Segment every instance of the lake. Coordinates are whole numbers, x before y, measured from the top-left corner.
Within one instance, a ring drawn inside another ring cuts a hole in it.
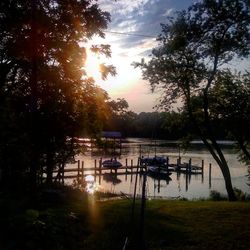
[[[203,159],[204,161],[204,175],[199,174],[195,175],[187,175],[183,173],[179,174],[173,172],[171,176],[171,180],[157,180],[148,176],[146,187],[147,196],[153,198],[179,198],[181,197],[191,199],[208,198],[211,190],[216,190],[223,194],[226,194],[224,179],[218,166],[210,154],[199,141],[195,142],[195,146],[184,152],[181,151],[176,144],[170,141],[160,140],[153,140],[137,138],[128,138],[125,143],[122,144],[121,155],[116,157],[124,166],[127,158],[129,166],[132,159],[134,164],[137,163],[139,155],[145,156],[155,156],[153,155],[169,157],[171,163],[176,163],[178,157],[180,156],[182,162],[188,162],[191,157],[192,161],[192,164],[201,166]],[[135,182],[135,175],[122,175],[114,176],[104,175],[99,179],[97,178],[96,182],[93,186],[97,189],[105,192],[133,194]],[[224,154],[229,166],[231,174],[233,186],[248,194],[250,193],[250,187],[246,184],[249,183],[247,175],[248,174],[246,166],[237,160],[237,156],[232,148],[228,147],[229,142],[221,142],[226,146],[223,150]],[[100,156],[93,156],[89,151],[84,155],[78,156],[77,160],[84,161],[84,167],[94,167],[94,160],[100,160]],[[137,190],[137,194],[141,194],[142,190],[142,179],[139,175]],[[209,165],[211,162],[211,181],[209,181]],[[109,157],[103,157],[103,160],[111,158]],[[74,165],[70,163],[68,167],[72,167]]]

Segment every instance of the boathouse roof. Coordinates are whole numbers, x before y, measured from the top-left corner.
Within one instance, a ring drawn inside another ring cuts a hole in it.
[[[121,132],[117,131],[102,131],[101,136],[101,137],[110,138],[121,138],[122,136]]]

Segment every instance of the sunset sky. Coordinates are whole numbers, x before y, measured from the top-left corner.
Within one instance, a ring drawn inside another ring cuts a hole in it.
[[[131,63],[136,61],[139,62],[142,57],[148,57],[152,49],[157,45],[156,38],[159,34],[161,30],[160,23],[165,23],[168,16],[172,16],[175,12],[180,10],[185,9],[198,0],[110,0],[98,0],[101,9],[110,12],[112,20],[107,30],[105,39],[93,39],[92,43],[106,43],[111,45],[112,53],[112,58],[105,61],[108,64],[113,64],[117,70],[117,76],[108,78],[105,82],[101,80],[97,73],[98,69],[95,65],[102,63],[106,59],[90,55],[88,61],[88,68],[91,73],[95,75],[96,83],[106,90],[112,99],[124,98],[128,101],[130,110],[137,112],[145,111],[150,112],[157,103],[159,97],[159,93],[152,94],[148,82],[142,80],[140,69],[134,69]]]
[[[131,64],[136,61],[140,61],[142,57],[146,57],[150,55],[152,49],[157,45],[156,38],[159,34],[161,30],[160,23],[166,22],[166,17],[174,14],[175,11],[188,7],[193,1],[189,0],[175,1],[177,0],[98,0],[101,10],[108,11],[111,15],[111,22],[107,30],[105,39],[93,38],[92,43],[105,43],[111,45],[112,54],[112,58],[106,59],[99,56],[89,55],[87,62],[87,71],[94,76],[96,83],[106,90],[112,99],[125,98],[129,104],[129,109],[136,112],[140,112],[144,111],[148,112],[153,111],[153,107],[157,104],[157,98],[159,98],[159,94],[152,94],[148,82],[142,80],[140,69],[135,69]],[[98,65],[103,62],[115,65],[118,74],[114,77],[109,76],[106,81],[102,81],[98,72]]]

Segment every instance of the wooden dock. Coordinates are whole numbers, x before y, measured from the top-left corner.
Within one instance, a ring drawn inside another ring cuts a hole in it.
[[[95,177],[100,177],[108,173],[114,173],[118,176],[119,175],[132,175],[138,172],[143,172],[147,170],[147,166],[144,164],[140,164],[140,157],[135,165],[132,159],[131,160],[125,159],[125,165],[118,168],[110,168],[102,166],[102,159],[98,160],[94,160],[94,167],[86,167],[83,161],[77,160],[77,167],[73,168],[61,168],[54,171],[53,178],[58,181],[64,183],[64,179],[75,179],[79,182],[83,181],[87,175],[91,175]],[[187,175],[197,174],[201,174],[203,177],[204,169],[204,161],[202,160],[201,166],[192,165],[192,161],[191,159],[186,163],[181,163],[181,159],[179,157],[176,163],[169,163],[169,159],[167,159],[167,163],[164,167],[171,172],[183,173]]]

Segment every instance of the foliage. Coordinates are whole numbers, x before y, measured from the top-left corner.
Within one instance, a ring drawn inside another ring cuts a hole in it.
[[[156,139],[178,139],[187,135],[187,131],[192,131],[192,127],[186,117],[185,113],[181,112],[142,112],[138,114],[131,111],[127,109],[120,109],[119,112],[116,106],[116,101],[112,101],[107,104],[109,104],[111,109],[109,118],[106,122],[104,129],[107,130],[120,131],[124,137],[140,137]]]
[[[136,115],[135,113],[129,110],[128,111],[129,106],[127,102],[124,98],[119,98],[115,101],[116,100],[111,100],[107,102],[109,109],[110,113],[109,111],[110,117],[109,115],[109,120],[107,120],[105,125],[104,128],[105,130],[116,131],[121,131],[123,136],[125,137],[129,135],[129,131],[131,131],[131,125]]]
[[[245,193],[241,190],[237,188],[234,188],[234,191],[237,198],[237,200],[241,201],[245,201],[246,199],[246,193]]]
[[[250,27],[249,1],[239,0],[228,0],[224,1],[220,0],[204,0],[194,4],[186,11],[178,12],[175,18],[171,18],[167,24],[162,24],[162,32],[158,39],[160,43],[158,47],[152,51],[152,57],[147,63],[143,59],[141,63],[136,63],[135,66],[141,67],[144,79],[149,80],[151,85],[152,89],[161,88],[164,94],[162,99],[159,105],[169,109],[175,103],[181,99],[191,121],[200,137],[220,167],[222,171],[230,200],[234,200],[235,196],[233,191],[229,169],[227,163],[215,137],[212,119],[210,112],[211,102],[209,102],[209,92],[214,86],[218,84],[218,78],[225,65],[236,57],[243,58],[248,56],[250,51],[249,38],[250,40]]]
[[[77,145],[71,138],[77,137],[87,133],[94,134],[101,130],[103,120],[107,118],[107,94],[95,85],[93,79],[88,77],[85,67],[87,42],[95,35],[104,37],[103,29],[107,28],[107,24],[110,20],[109,14],[101,10],[95,1],[68,1],[41,0],[27,1],[11,1],[5,0],[0,3],[0,116],[1,121],[0,130],[0,165],[7,183],[18,173],[17,180],[23,175],[31,174],[32,182],[37,182],[37,176],[46,170],[48,179],[51,183],[53,169],[62,166],[68,161],[74,159],[74,155],[79,152]],[[110,45],[94,45],[91,49],[95,52],[110,56]],[[103,65],[102,69],[103,77],[107,77],[107,73],[115,74],[114,67]]]
[[[210,101],[211,105],[210,108],[211,116],[215,119],[220,120],[228,134],[232,136],[233,139],[237,141],[240,152],[239,155],[240,159],[248,165],[250,164],[250,154],[249,150],[250,144],[250,140],[249,136],[250,132],[250,122],[249,118],[250,108],[250,75],[248,71],[244,74],[238,73],[234,73],[234,74],[227,70],[228,71],[221,72],[218,78],[218,82],[211,90],[210,97]]]
[[[226,197],[222,195],[221,194],[221,193],[215,190],[211,190],[210,193],[210,199],[214,201],[221,201],[226,200]]]

